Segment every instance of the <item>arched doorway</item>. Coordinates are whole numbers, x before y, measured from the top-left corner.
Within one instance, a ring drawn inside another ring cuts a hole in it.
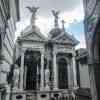
[[[60,89],[64,89],[68,88],[68,73],[67,66],[67,62],[65,58],[62,58],[58,59],[58,88]]]
[[[26,81],[26,85],[25,89],[28,90],[37,90],[35,89],[39,88],[40,84],[40,66],[41,68],[40,64],[41,60],[40,59],[41,55],[40,52],[36,51],[29,51],[27,50],[25,54],[25,66],[24,71],[26,68],[26,78],[25,83]]]
[[[92,51],[94,66],[93,65],[94,73],[95,83],[96,85],[97,94],[98,98],[97,96],[98,100],[100,100],[100,77],[99,79],[100,71],[100,20],[99,23],[97,25],[94,36],[92,42],[93,43],[92,46]]]

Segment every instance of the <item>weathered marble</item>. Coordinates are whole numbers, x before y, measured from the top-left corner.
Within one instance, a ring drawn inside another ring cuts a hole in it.
[[[5,100],[9,100],[10,90],[10,84],[8,84],[7,79],[8,73],[9,73],[11,68],[10,68],[13,63],[14,59],[13,57],[14,55],[14,43],[15,35],[16,27],[16,23],[19,19],[19,10],[18,5],[19,7],[18,0],[10,0],[10,1],[8,0],[4,1],[0,0],[0,58],[2,54],[2,59],[0,59],[0,62],[3,62],[1,63],[0,64],[0,85],[1,89],[0,87],[0,94],[1,94],[4,92],[4,91],[1,91],[3,89],[5,89],[5,92],[4,94]],[[1,100],[3,100],[3,98],[1,98],[1,96],[2,95],[0,95],[0,96]],[[6,96],[5,93],[9,93]]]

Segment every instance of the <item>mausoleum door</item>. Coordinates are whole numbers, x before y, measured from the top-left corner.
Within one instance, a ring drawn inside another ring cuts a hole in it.
[[[67,63],[66,59],[62,58],[58,60],[58,88],[60,89],[64,89],[68,88],[68,74],[67,67]]]
[[[24,66],[27,66],[26,70],[27,68],[26,75],[26,90],[37,90],[35,89],[39,88],[40,82],[40,61],[41,63],[40,56],[40,52],[30,51],[29,50],[26,54],[25,59],[25,63],[26,65]]]

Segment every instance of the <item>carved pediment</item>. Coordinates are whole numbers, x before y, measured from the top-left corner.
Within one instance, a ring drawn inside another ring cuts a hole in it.
[[[67,42],[65,43],[69,42],[72,42],[72,40],[67,37],[64,35],[62,36],[57,39],[56,40],[60,42]]]
[[[41,35],[36,33],[29,33],[31,34],[27,34],[27,35],[22,37],[23,39],[30,40],[42,41],[46,39]]]
[[[35,27],[28,25],[30,26],[28,26],[22,31],[21,35],[21,39],[26,40],[31,40],[40,41],[44,41],[46,39],[44,35],[41,34],[43,33],[41,33],[39,28],[37,26],[33,26]]]
[[[56,38],[54,39],[57,41],[62,43],[66,43],[77,44],[78,42],[74,37],[66,33],[65,33],[61,35],[60,35]]]

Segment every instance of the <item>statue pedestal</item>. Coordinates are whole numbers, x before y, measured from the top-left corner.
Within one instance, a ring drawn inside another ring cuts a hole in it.
[[[50,89],[49,84],[49,80],[50,74],[49,69],[46,69],[45,72],[45,81],[46,85],[45,89],[48,90]]]
[[[45,88],[45,90],[50,90],[50,87],[47,85]]]

